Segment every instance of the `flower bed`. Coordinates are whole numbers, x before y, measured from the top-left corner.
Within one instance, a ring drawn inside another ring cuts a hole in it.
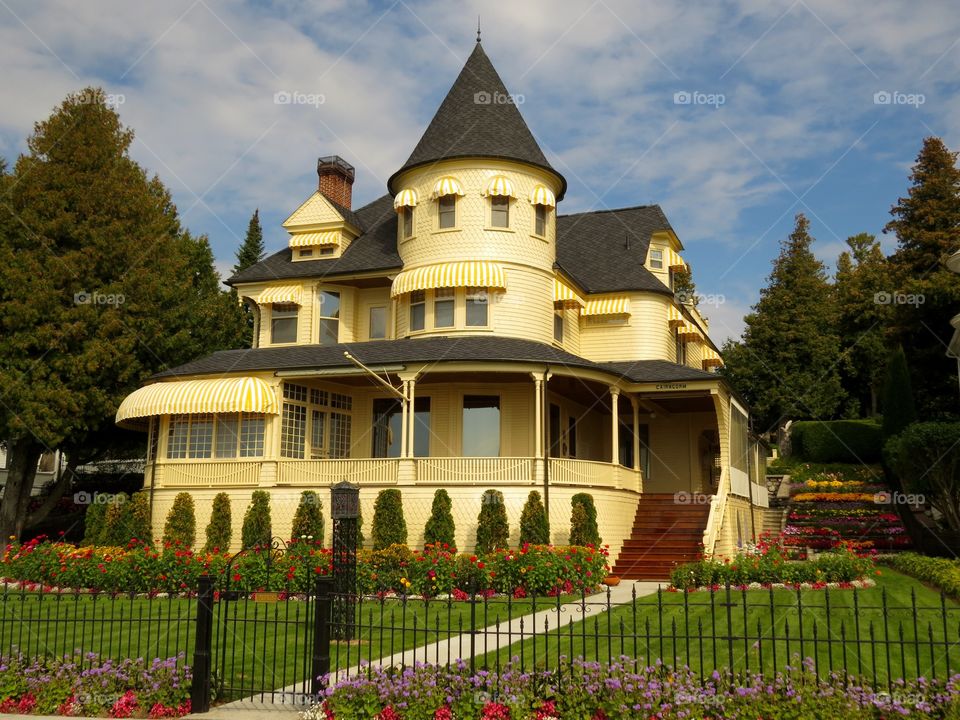
[[[606,548],[526,545],[516,550],[501,550],[482,556],[459,554],[446,546],[429,546],[424,551],[410,550],[406,546],[396,545],[380,551],[361,550],[358,554],[358,587],[363,594],[399,594],[432,597],[448,594],[465,597],[470,593],[511,593],[518,597],[561,594],[594,589],[605,576],[608,568]],[[158,550],[133,541],[126,547],[79,547],[38,538],[27,543],[7,545],[0,568],[3,581],[116,593],[195,593],[201,575],[223,576],[231,559],[224,553],[196,553],[189,549],[171,545]],[[231,587],[241,591],[276,590],[300,594],[312,589],[316,576],[330,573],[331,551],[306,542],[296,542],[284,551],[245,552],[229,567]]]
[[[180,717],[190,712],[189,692],[192,671],[183,663],[184,655],[147,662],[143,658],[115,661],[92,654],[77,654],[58,657],[43,656],[29,659],[19,655],[0,657],[0,713],[33,714],[54,714],[72,716],[144,717],[157,718]]]
[[[779,584],[787,586],[821,588],[831,583],[851,583],[864,580],[875,571],[875,563],[868,557],[857,553],[849,544],[845,544],[812,560],[791,561],[786,557],[790,549],[778,539],[760,541],[754,550],[741,552],[732,559],[706,559],[677,566],[671,574],[671,584],[675,589],[690,591],[700,588],[712,588],[729,585],[740,587],[757,583],[761,588]]]
[[[328,688],[325,700],[302,714],[303,720],[551,720],[618,720],[622,718],[751,718],[805,720],[846,720],[850,718],[953,718],[960,707],[960,676],[944,680],[897,681],[892,692],[878,692],[838,674],[817,680],[811,659],[770,679],[757,675],[742,676],[717,672],[704,681],[688,669],[672,669],[660,664],[644,667],[626,657],[611,665],[577,661],[561,677],[550,671],[521,672],[508,666],[500,672],[479,672],[472,676],[462,662],[450,669],[423,664],[404,670],[373,667],[371,674],[343,680]]]

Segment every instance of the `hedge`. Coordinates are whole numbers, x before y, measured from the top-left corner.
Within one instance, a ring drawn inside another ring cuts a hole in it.
[[[940,522],[955,532],[960,531],[960,423],[924,422],[910,425],[898,435],[890,439],[885,447],[885,460],[899,477],[907,493],[918,495],[918,504],[928,503],[940,513]]]
[[[897,571],[933,586],[942,591],[947,595],[956,599],[960,599],[960,561],[942,558],[934,558],[908,552],[879,557],[879,562]]]
[[[821,463],[872,463],[880,461],[883,445],[881,427],[875,420],[835,420],[831,421],[797,421],[791,427],[791,445],[793,454],[807,461]]]

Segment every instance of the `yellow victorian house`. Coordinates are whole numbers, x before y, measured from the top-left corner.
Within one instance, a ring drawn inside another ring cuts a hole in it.
[[[656,205],[564,215],[557,213],[567,183],[546,159],[479,42],[408,160],[388,179],[387,194],[357,209],[352,206],[353,167],[338,156],[319,159],[319,188],[285,220],[289,246],[228,279],[256,316],[254,348],[224,351],[163,372],[123,402],[116,422],[149,431],[148,485],[158,534],[176,493],[189,490],[197,501],[199,527],[215,493],[227,492],[233,501],[234,539],[253,490],[271,491],[275,534],[286,534],[301,490],[321,490],[344,480],[360,485],[364,516],[369,522],[375,497],[383,488],[400,488],[412,545],[419,545],[435,489],[445,488],[452,499],[459,548],[472,548],[483,490],[503,491],[515,543],[522,506],[531,490],[539,490],[547,503],[554,543],[568,541],[572,495],[586,491],[595,499],[602,536],[622,577],[664,577],[675,563],[705,552],[725,553],[753,539],[766,498],[761,459],[749,442],[748,410],[714,369],[723,363],[695,306],[677,301],[673,274],[686,268],[682,244],[661,209]]]

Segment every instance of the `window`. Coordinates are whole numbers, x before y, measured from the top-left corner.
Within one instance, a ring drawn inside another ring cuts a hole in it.
[[[330,419],[329,458],[336,459],[348,458],[350,453],[350,443],[352,419],[351,415],[339,412],[330,412]]]
[[[322,459],[326,457],[325,448],[325,436],[326,414],[318,410],[312,410],[311,435],[311,459]]]
[[[447,195],[438,198],[438,227],[441,229],[456,228],[456,195]]]
[[[158,453],[159,418],[149,418],[149,433],[147,456],[147,463],[153,462],[156,460]],[[0,469],[4,469],[6,462],[6,453],[4,448],[0,445]]]
[[[650,267],[653,269],[663,269],[663,249],[650,249]]]
[[[576,458],[577,454],[577,419],[572,416],[568,416],[567,445],[567,456],[571,458]]]
[[[620,421],[618,435],[619,444],[618,451],[618,461],[621,466],[632,468],[634,463],[634,439],[633,426]]]
[[[262,416],[233,413],[217,415],[188,415],[170,416],[167,449],[167,459],[179,459],[187,458],[196,459],[248,457],[258,457],[263,455],[265,421]]]
[[[455,295],[455,288],[438,288],[434,293],[434,326],[439,328],[444,327],[450,327],[454,326]]]
[[[485,288],[467,288],[466,295],[466,325],[470,327],[486,327],[488,324],[488,294]]]
[[[407,206],[402,208],[402,238],[405,239],[412,237],[413,233],[413,216],[414,208]]]
[[[682,365],[686,365],[686,344],[678,332],[675,337],[676,353],[676,363]]]
[[[509,197],[505,196],[491,196],[491,227],[504,228],[509,228]]]
[[[555,310],[553,327],[554,333],[554,340],[557,342],[563,342],[564,332],[564,311],[562,310]]]
[[[312,257],[314,252],[312,248],[306,249],[300,249],[298,255],[301,258],[307,258]]]
[[[402,411],[402,400],[389,398],[373,400],[373,438],[372,457],[383,458],[395,458],[400,456],[401,447]],[[428,457],[430,444],[430,397],[414,399],[414,441],[413,456],[418,457]]]
[[[387,330],[387,308],[383,306],[375,306],[370,308],[369,313],[369,339],[382,339],[386,338]]]
[[[284,383],[284,401],[281,428],[281,456],[299,459],[307,457],[314,459],[336,459],[349,457],[351,444],[352,398],[346,395],[290,383]]]
[[[319,339],[321,345],[334,345],[338,343],[340,308],[340,293],[332,291],[321,291],[320,296],[320,312]]]
[[[331,246],[327,246],[325,247],[321,247],[317,253],[321,256],[333,256],[336,252],[336,248]]]
[[[545,236],[546,234],[547,217],[548,213],[548,207],[544,205],[535,205],[535,234],[539,236]]]
[[[425,291],[420,290],[410,293],[410,330],[413,331],[423,330],[425,326],[425,304],[426,296]]]
[[[500,453],[500,396],[489,396],[465,395],[463,399],[462,432],[462,457],[497,457]]]
[[[281,424],[281,456],[286,458],[303,459],[305,454],[306,407],[286,402],[283,405]]]
[[[275,344],[290,343],[296,342],[297,338],[298,316],[298,306],[293,304],[276,304],[272,306],[271,319],[271,342]]]

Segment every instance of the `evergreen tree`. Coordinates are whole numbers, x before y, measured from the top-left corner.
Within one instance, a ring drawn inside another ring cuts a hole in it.
[[[120,492],[107,498],[106,507],[103,524],[98,543],[105,546],[124,547],[129,543],[131,537],[124,523],[125,508],[129,501],[127,493]]]
[[[314,544],[322,546],[324,539],[325,525],[322,502],[318,494],[314,491],[303,491],[292,523],[291,538],[294,542],[304,540]]]
[[[425,526],[424,541],[427,545],[440,545],[447,544],[451,548],[455,548],[455,527],[452,512],[452,502],[446,490],[439,489],[435,491],[432,507],[431,514]]]
[[[191,494],[187,492],[181,492],[176,495],[166,519],[163,538],[164,544],[192,547],[195,541],[196,525],[194,501]]]
[[[509,526],[503,496],[500,491],[491,489],[484,492],[481,501],[481,508],[478,518],[478,523],[476,539],[476,554],[482,554],[492,552],[497,549],[507,547],[509,535]]]
[[[53,506],[47,504],[28,514],[30,494],[40,453],[52,448],[81,448],[94,436],[100,444],[116,434],[113,417],[121,400],[152,374],[217,349],[238,346],[243,315],[220,286],[206,239],[193,237],[181,227],[168,190],[128,156],[133,134],[107,104],[103,91],[92,87],[66,98],[47,120],[37,124],[12,172],[0,163],[0,269],[0,386],[5,394],[0,409],[0,437],[8,441],[9,471],[0,508],[0,532],[5,537],[18,536]],[[70,483],[70,474],[63,473],[61,483]]]
[[[520,526],[520,544],[527,544],[545,545],[550,543],[550,535],[549,522],[539,491],[531,491],[521,513]]]
[[[215,496],[212,504],[210,520],[205,531],[206,540],[203,551],[209,553],[216,552],[222,553],[229,550],[232,538],[232,510],[229,495],[222,492]]]
[[[84,515],[84,536],[81,544],[85,546],[91,545],[95,546],[101,544],[107,508],[107,504],[93,502],[87,506]]]
[[[259,217],[259,210],[256,209],[249,222],[245,238],[236,254],[237,263],[233,266],[233,273],[237,274],[258,263],[263,259],[265,252],[262,229]]]
[[[886,365],[882,401],[883,418],[882,433],[884,440],[894,437],[904,430],[907,426],[918,420],[911,385],[910,374],[905,353],[902,348],[898,347],[890,355]]]
[[[153,541],[150,508],[150,494],[148,490],[141,490],[133,493],[124,509],[124,522],[131,540],[135,539],[144,544],[150,545]]]
[[[390,489],[379,492],[374,507],[374,514],[371,535],[372,533],[373,549],[378,550],[383,549],[395,544],[405,545],[407,541],[407,529],[403,513],[401,492],[396,489]]]
[[[897,277],[899,295],[895,297],[892,332],[895,340],[904,347],[918,408],[924,418],[948,417],[957,413],[955,363],[944,354],[953,332],[949,323],[960,305],[960,276],[943,267],[942,260],[960,247],[960,169],[956,166],[957,153],[951,152],[939,138],[927,137],[910,175],[911,187],[891,210],[892,219],[883,231],[897,234],[898,247],[890,259]]]
[[[597,514],[595,505],[592,495],[585,493],[577,493],[571,499],[571,529],[569,541],[571,545],[592,545],[599,548],[601,542],[597,520]]]
[[[835,280],[839,335],[843,357],[842,369],[843,385],[850,400],[850,416],[874,416],[879,413],[878,400],[883,380],[885,360],[889,352],[886,335],[892,308],[890,292],[896,287],[891,268],[873,235],[861,233],[847,239],[848,250],[844,251],[838,259]]]
[[[270,495],[265,491],[259,490],[252,493],[251,502],[244,516],[242,528],[242,545],[243,549],[254,548],[270,548],[272,540],[272,526],[270,504]]]
[[[836,326],[835,298],[823,265],[812,253],[808,219],[798,213],[794,230],[782,244],[766,286],[760,292],[760,299],[745,318],[746,326],[741,343],[729,342],[722,351],[726,365],[721,371],[747,399],[760,423],[759,429],[771,428],[784,418],[832,418],[842,407],[843,396],[838,365],[840,349]]]

